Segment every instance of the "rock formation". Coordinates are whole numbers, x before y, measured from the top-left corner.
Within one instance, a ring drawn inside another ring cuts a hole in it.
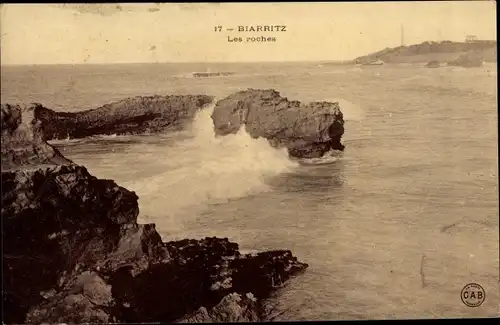
[[[1,105],[2,138],[2,189],[3,283],[4,323],[72,323],[238,321],[262,319],[261,301],[290,277],[304,271],[308,265],[298,261],[289,251],[272,251],[249,255],[240,254],[237,244],[221,238],[207,238],[200,240],[185,240],[163,243],[153,224],[143,225],[137,224],[138,198],[135,193],[121,187],[111,180],[98,179],[89,174],[87,170],[65,158],[42,139],[41,124],[35,117],[38,106]]]
[[[111,103],[95,109],[76,112],[56,112],[39,104],[35,105],[34,115],[36,119],[41,121],[44,135],[46,140],[72,138],[81,138],[96,135],[156,133],[169,129],[176,129],[182,127],[184,123],[191,120],[197,111],[213,101],[213,97],[204,95],[173,96],[160,96],[134,97]]]
[[[230,76],[235,74],[232,72],[196,72],[192,74],[194,78],[195,77],[197,78],[208,77],[213,77],[226,76]]]
[[[235,93],[217,102],[212,115],[216,135],[225,135],[238,132],[241,126],[245,125],[246,130],[253,138],[264,137],[275,147],[287,147],[290,156],[302,158],[315,158],[323,156],[327,151],[345,149],[341,142],[341,138],[344,132],[344,123],[343,116],[338,103],[320,102],[314,102],[304,105],[297,101],[290,101],[286,98],[280,96],[280,93],[272,89],[264,90],[249,89]]]
[[[467,53],[461,56],[454,60],[447,62],[448,67],[449,66],[455,66],[468,68],[473,67],[479,67],[483,65],[483,59],[480,53],[476,53],[472,52],[471,53]]]
[[[429,61],[426,65],[426,67],[431,68],[437,68],[441,67],[441,66],[440,62],[436,60],[431,60],[433,61]]]
[[[21,166],[55,165],[62,164],[71,163],[69,160],[62,156],[58,150],[49,145],[43,140],[43,136],[41,122],[34,118],[35,109],[23,108],[19,106],[14,106],[7,104],[1,106],[1,128],[2,138],[1,155],[2,171]]]

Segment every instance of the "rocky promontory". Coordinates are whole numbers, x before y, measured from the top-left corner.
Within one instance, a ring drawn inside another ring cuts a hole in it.
[[[75,112],[57,112],[38,104],[34,105],[34,114],[36,119],[41,121],[44,136],[46,140],[71,138],[80,138],[97,135],[157,133],[169,129],[178,129],[191,120],[198,111],[213,101],[213,97],[205,95],[172,95],[168,96],[138,96],[110,103],[98,108]]]
[[[477,40],[470,42],[460,42],[448,41],[432,42],[426,41],[419,44],[414,44],[407,46],[402,46],[391,48],[386,48],[380,51],[363,56],[357,57],[352,63],[361,63],[372,62],[376,60],[381,60],[387,63],[423,63],[432,61],[449,62],[456,60],[461,56],[480,55],[485,62],[497,62],[497,44],[496,40]]]
[[[344,146],[341,142],[341,138],[344,132],[344,123],[343,116],[338,103],[322,102],[312,102],[306,105],[294,100],[290,101],[275,90],[271,89],[264,90],[254,89],[247,89],[233,94],[217,102],[212,115],[216,135],[225,135],[238,132],[241,126],[245,126],[247,132],[254,138],[262,137],[268,139],[272,146],[279,148],[286,147],[290,156],[300,158],[317,158],[322,156],[330,150],[343,150]]]
[[[94,178],[85,168],[67,159],[42,138],[44,124],[36,116],[40,106],[1,105],[2,136],[2,206],[1,210],[3,245],[3,322],[9,324],[78,323],[183,322],[215,321],[219,322],[263,320],[262,300],[292,276],[299,274],[307,268],[307,264],[301,263],[287,250],[268,251],[256,254],[240,254],[238,245],[225,238],[188,239],[163,243],[153,224],[140,225],[136,222],[139,211],[137,195],[110,180]]]

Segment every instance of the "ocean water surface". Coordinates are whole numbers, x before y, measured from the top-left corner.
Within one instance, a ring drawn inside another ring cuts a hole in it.
[[[421,318],[499,316],[499,246],[496,64],[470,69],[451,68],[427,69],[417,65],[387,65],[380,67],[331,66],[313,63],[289,63],[285,64],[172,64],[2,67],[2,102],[38,102],[58,111],[79,111],[135,95],[208,94],[221,98],[236,91],[251,88],[274,88],[290,99],[305,101],[338,100],[346,120],[344,137],[345,151],[322,159],[298,162],[290,160],[285,152],[271,148],[265,139],[251,139],[242,128],[237,135],[214,138],[210,106],[199,113],[189,128],[181,132],[149,136],[113,136],[53,141],[65,156],[86,167],[94,176],[111,179],[140,195],[140,222],[154,222],[165,240],[211,236],[226,237],[239,243],[242,250],[288,249],[311,267],[302,275],[295,278],[277,292],[271,317],[276,320],[320,320]],[[460,296],[461,289],[471,281],[480,284],[486,290],[486,301],[479,307],[473,308],[463,305]],[[213,71],[233,71],[236,75],[214,78],[191,78],[189,73],[209,69]]]

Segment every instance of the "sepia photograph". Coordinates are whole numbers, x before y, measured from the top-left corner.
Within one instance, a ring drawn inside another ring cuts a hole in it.
[[[2,300],[2,324],[81,324],[251,322],[489,318],[500,318],[497,61],[496,8],[495,1],[405,1],[397,2],[100,3],[0,4]]]

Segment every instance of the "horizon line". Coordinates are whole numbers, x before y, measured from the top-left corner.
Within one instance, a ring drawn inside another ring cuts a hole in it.
[[[109,65],[132,64],[227,64],[236,63],[240,64],[253,63],[294,63],[317,62],[347,63],[354,62],[357,58],[371,55],[378,52],[377,51],[371,53],[359,56],[353,59],[318,59],[308,60],[309,59],[298,60],[265,61],[149,61],[127,62],[95,62],[89,63],[85,62],[81,63],[18,63],[9,63],[5,64],[0,61],[0,67],[32,66],[43,66],[66,65]],[[425,41],[418,43],[389,47],[389,49],[394,49],[402,47],[408,47],[428,43],[441,43],[445,42],[460,43],[467,43],[463,41],[440,40],[442,41]],[[476,40],[479,42],[497,42],[496,38],[495,39]]]
[[[317,59],[313,60],[292,60],[270,61],[158,61],[154,62],[150,61],[126,62],[110,62],[80,63],[14,63],[4,64],[0,63],[0,67],[28,66],[42,66],[65,65],[109,65],[132,64],[233,64],[260,63],[258,64],[267,63],[294,63],[317,62],[329,62],[342,63],[354,61],[354,59],[335,60],[323,59]]]

